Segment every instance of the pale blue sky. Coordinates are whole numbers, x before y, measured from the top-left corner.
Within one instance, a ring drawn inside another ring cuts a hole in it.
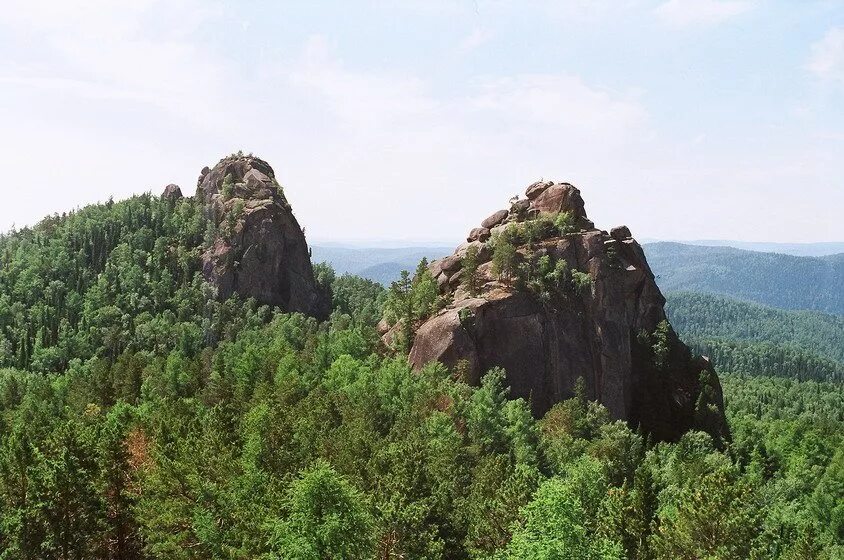
[[[572,181],[582,189],[589,214],[601,228],[627,223],[638,237],[672,239],[711,238],[800,242],[844,239],[844,1],[690,0],[499,1],[309,2],[154,0],[77,2],[13,0],[0,13],[0,166],[3,171],[0,229],[34,223],[43,215],[114,196],[120,198],[176,182],[191,194],[199,169],[240,148],[271,162],[311,240],[455,240],[538,178]]]

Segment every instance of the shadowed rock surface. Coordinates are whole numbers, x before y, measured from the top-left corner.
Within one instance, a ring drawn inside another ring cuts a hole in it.
[[[727,434],[720,383],[708,360],[693,356],[667,324],[663,298],[639,244],[631,236],[628,227],[614,228],[611,234],[597,229],[587,217],[580,191],[571,185],[542,182],[528,186],[526,200],[512,201],[511,209],[495,212],[470,233],[469,240],[448,257],[432,262],[429,268],[449,305],[419,326],[408,358],[416,369],[434,360],[461,371],[475,385],[490,367],[504,367],[512,397],[529,398],[535,416],[541,416],[557,402],[573,396],[577,379],[583,377],[587,396],[604,404],[614,417],[641,427],[659,440],[674,440],[691,428],[703,429],[717,436]],[[536,289],[537,283],[499,279],[492,270],[493,246],[509,227],[513,232],[545,217],[546,224],[561,213],[570,215],[566,231],[548,227],[540,237],[516,244],[517,260],[525,270],[533,270],[541,257],[552,264],[564,261],[571,277],[550,293]],[[464,282],[463,259],[471,246],[478,248],[477,291],[470,294]],[[573,281],[575,275],[582,281],[578,288]]]
[[[176,201],[182,199],[183,195],[181,190],[179,186],[174,184],[168,184],[165,188],[162,194],[162,199]]]
[[[214,225],[214,241],[202,256],[204,277],[218,288],[219,297],[224,299],[236,293],[246,298],[253,297],[260,303],[280,307],[283,311],[304,313],[320,318],[327,316],[331,307],[327,296],[320,291],[315,280],[308,247],[304,234],[289,205],[270,165],[257,157],[234,155],[223,159],[211,169],[204,167],[198,180],[196,200],[204,205],[206,216]]]

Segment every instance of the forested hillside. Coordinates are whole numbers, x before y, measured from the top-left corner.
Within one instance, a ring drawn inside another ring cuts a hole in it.
[[[198,267],[209,238],[206,221],[190,200],[162,200],[146,195],[121,202],[93,206],[0,239],[0,284],[3,368],[0,372],[0,559],[15,559],[394,558],[435,559],[623,559],[726,558],[835,559],[844,552],[844,464],[841,385],[727,376],[724,387],[733,440],[719,443],[703,432],[689,432],[676,443],[656,443],[632,426],[611,419],[606,409],[579,393],[536,420],[527,401],[508,399],[502,371],[490,371],[476,387],[436,363],[413,373],[405,356],[384,349],[375,326],[384,313],[429,313],[431,280],[423,271],[387,291],[373,282],[316,267],[319,284],[331,294],[333,311],[327,322],[233,298],[220,303]]]
[[[844,254],[821,257],[801,257],[771,253],[765,253],[722,247],[693,246],[676,243],[652,243],[644,246],[648,260],[663,292],[688,291],[714,293],[785,309],[805,309],[840,315],[844,314]]]
[[[739,249],[762,252],[777,253],[796,256],[819,257],[844,253],[844,242],[820,242],[798,243],[776,242],[757,242],[726,240],[695,240],[681,242],[687,245],[698,245],[714,247],[731,247]]]
[[[64,371],[74,359],[83,361],[93,357],[114,360],[125,350],[163,352],[177,347],[190,356],[223,337],[225,329],[236,329],[232,316],[241,314],[237,301],[217,306],[201,279],[199,258],[207,227],[200,208],[189,200],[173,201],[142,195],[120,202],[89,206],[70,215],[49,217],[33,227],[0,237],[0,364],[41,372]]]
[[[844,317],[809,311],[788,311],[706,293],[675,292],[667,295],[668,303],[667,308],[672,324],[686,342],[698,352],[712,358],[719,370],[745,373],[751,375],[758,373],[804,380],[844,380]]]

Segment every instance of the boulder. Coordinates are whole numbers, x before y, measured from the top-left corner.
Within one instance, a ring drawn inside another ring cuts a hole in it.
[[[526,199],[523,199],[514,201],[511,205],[511,209],[508,217],[512,220],[520,221],[526,218],[529,210],[531,206],[531,201]]]
[[[574,218],[578,220],[586,218],[585,205],[580,192],[576,187],[566,183],[554,184],[543,189],[541,193],[531,200],[531,209],[543,214],[554,214],[562,212],[570,212]]]
[[[460,269],[462,264],[462,255],[458,254],[454,254],[444,258],[439,261],[441,271],[447,274],[453,273]]]
[[[179,186],[174,184],[168,184],[165,188],[161,196],[162,199],[167,200],[176,201],[182,199],[183,195],[181,190]]]
[[[442,266],[442,259],[438,259],[431,262],[428,266],[428,270],[433,278],[437,278],[441,275],[443,271]]]
[[[442,293],[447,291],[449,281],[449,277],[444,273],[440,273],[436,278],[438,287],[438,291]]]
[[[478,228],[473,228],[467,238],[467,242],[479,241],[484,242],[490,238],[490,229],[483,227]]]
[[[541,194],[548,188],[554,184],[553,182],[549,181],[539,181],[541,182],[536,182],[528,186],[526,190],[526,196],[529,200],[533,200]]]
[[[481,227],[490,230],[496,226],[503,223],[509,215],[509,210],[499,210],[488,217],[481,222]]]
[[[477,251],[477,258],[479,263],[489,260],[492,256],[492,252],[489,245],[479,240],[469,242],[468,241],[460,245],[455,251],[454,256],[458,257],[460,260],[459,266],[462,266],[462,259],[464,258],[470,247],[474,247]]]
[[[627,226],[622,225],[612,228],[610,232],[611,237],[619,241],[623,241],[632,237],[630,230]]]

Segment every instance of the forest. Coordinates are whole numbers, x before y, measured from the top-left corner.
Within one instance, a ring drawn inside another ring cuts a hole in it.
[[[780,377],[789,377],[802,380],[844,380],[844,317],[811,311],[783,310],[712,294],[687,292],[672,292],[667,295],[667,310],[673,325],[691,347],[698,353],[709,356],[720,370],[752,375],[758,373]]]
[[[667,242],[647,243],[644,247],[650,265],[657,278],[660,287],[664,292],[691,291],[724,295],[781,309],[810,310],[839,315],[844,314],[844,290],[840,289],[844,281],[844,254],[810,257],[742,250],[728,247],[698,246]]]
[[[201,211],[190,200],[172,201],[145,195],[82,209],[3,236],[0,245],[0,559],[166,558],[363,559],[835,559],[844,557],[844,397],[840,376],[791,373],[763,360],[734,371],[721,367],[731,439],[722,443],[701,432],[690,432],[674,443],[656,442],[579,393],[535,420],[526,401],[508,399],[502,370],[490,370],[476,388],[438,364],[413,373],[404,356],[382,348],[375,326],[382,316],[427,295],[419,274],[388,290],[373,282],[316,266],[318,280],[332,296],[333,312],[324,322],[234,298],[219,303],[200,273],[200,254],[210,235]],[[805,348],[833,362],[835,339],[824,335]],[[735,337],[746,344],[778,343],[775,325],[763,339]]]

